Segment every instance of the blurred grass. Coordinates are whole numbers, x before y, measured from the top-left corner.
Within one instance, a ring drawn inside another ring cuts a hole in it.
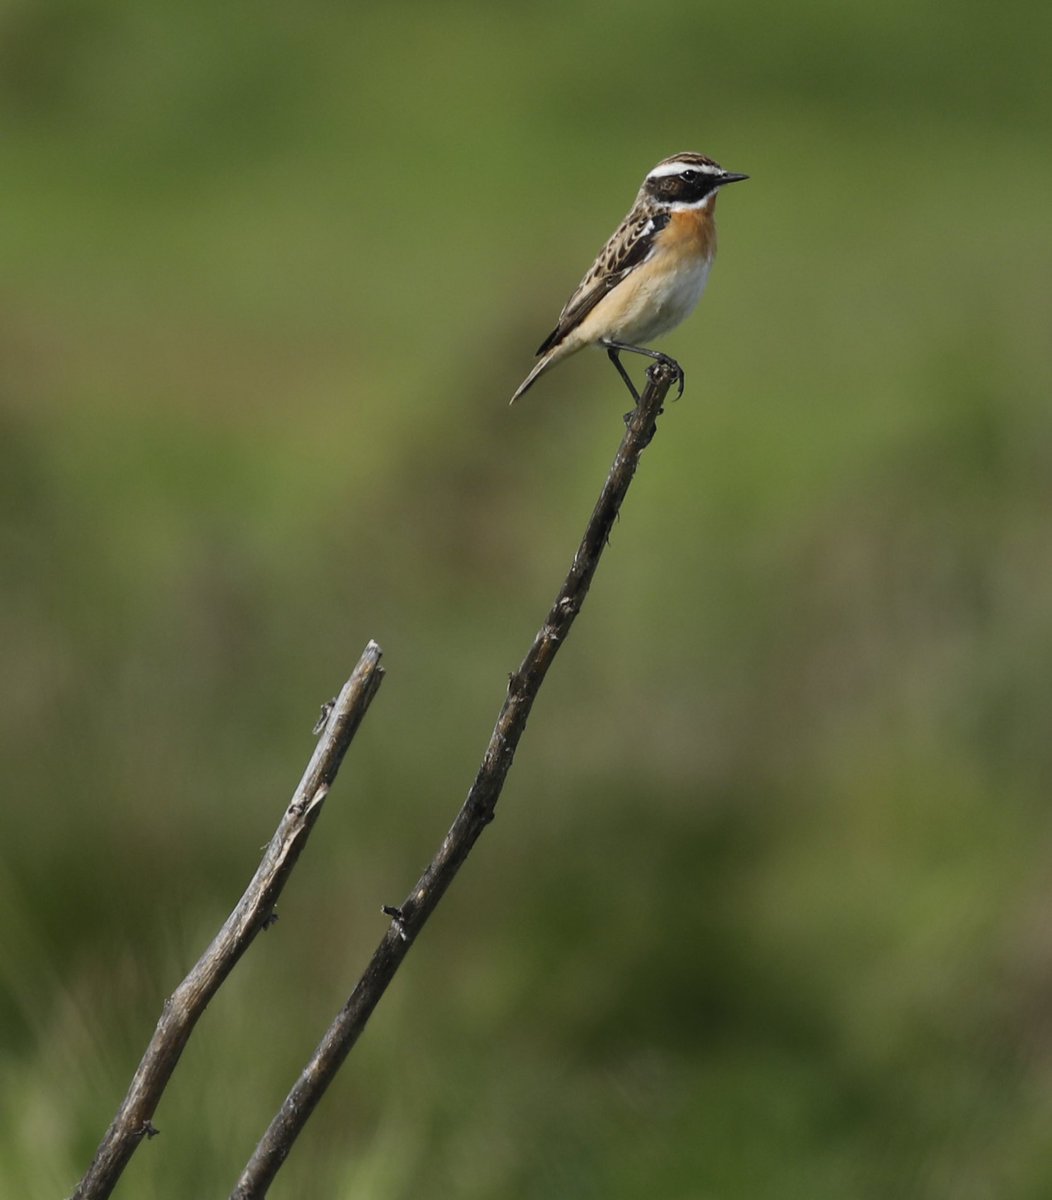
[[[396,1198],[424,1188],[454,1197],[1043,1197],[1049,1193],[1049,818],[1052,626],[1049,73],[1038,55],[1052,20],[1039,3],[928,5],[592,5],[182,6],[10,3],[0,17],[0,126],[6,162],[0,298],[0,623],[5,836],[0,854],[0,1194],[65,1195],[92,1155],[166,996],[234,902],[310,749],[310,720],[372,635],[384,645],[390,674],[272,931],[251,953],[204,1020],[119,1195],[223,1194],[380,933],[379,904],[402,896],[444,831],[469,782],[502,693],[562,575],[619,435],[623,398],[598,357],[569,362],[517,411],[504,406],[559,305],[658,157],[692,147],[754,177],[721,201],[722,254],[700,314],[667,340],[689,377],[639,475],[585,614],[542,696],[499,816],[283,1172],[280,1195]]]

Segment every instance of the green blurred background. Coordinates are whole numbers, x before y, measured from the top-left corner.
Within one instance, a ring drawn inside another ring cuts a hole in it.
[[[626,395],[603,357],[583,354],[506,408],[565,297],[658,159],[691,148],[753,178],[720,200],[721,255],[700,312],[663,344],[685,364],[688,392],[661,420],[581,619],[542,692],[495,821],[421,940],[272,1190],[275,1197],[628,1198],[1044,1198],[1052,1193],[1052,419],[1049,6],[1043,0],[853,3],[222,4],[12,2],[0,15],[0,143],[3,160],[0,424],[3,841],[0,851],[0,1195],[64,1196],[88,1163],[168,995],[236,901],[311,751],[314,715],[375,636],[389,673],[269,933],[254,946],[205,1016],[117,1195],[143,1199],[223,1195],[383,931],[380,904],[401,900],[447,828],[469,785],[505,688],[562,578],[621,433]]]

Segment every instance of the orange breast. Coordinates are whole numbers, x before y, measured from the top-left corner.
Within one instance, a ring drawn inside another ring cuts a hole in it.
[[[661,247],[680,256],[695,256],[709,259],[714,254],[716,247],[716,229],[710,207],[705,209],[672,212],[669,223],[661,234]]]

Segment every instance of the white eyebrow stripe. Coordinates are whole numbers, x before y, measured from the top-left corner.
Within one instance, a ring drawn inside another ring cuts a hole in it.
[[[676,160],[657,165],[648,175],[647,179],[655,179],[680,174],[687,170],[695,170],[701,173],[713,175],[722,174],[722,169],[713,164],[696,163],[680,160]]]

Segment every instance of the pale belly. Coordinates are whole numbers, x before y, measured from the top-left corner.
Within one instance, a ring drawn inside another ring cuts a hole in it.
[[[684,264],[681,257],[677,269],[664,269],[660,259],[627,279],[610,293],[582,323],[574,340],[579,345],[608,338],[636,345],[644,345],[675,327],[693,311],[704,292],[711,265],[711,258],[698,256],[692,264]]]
[[[700,257],[692,268],[680,267],[678,271],[653,275],[638,287],[639,295],[630,319],[625,323],[632,329],[623,340],[645,342],[665,334],[684,320],[696,307],[706,287],[712,260]]]

